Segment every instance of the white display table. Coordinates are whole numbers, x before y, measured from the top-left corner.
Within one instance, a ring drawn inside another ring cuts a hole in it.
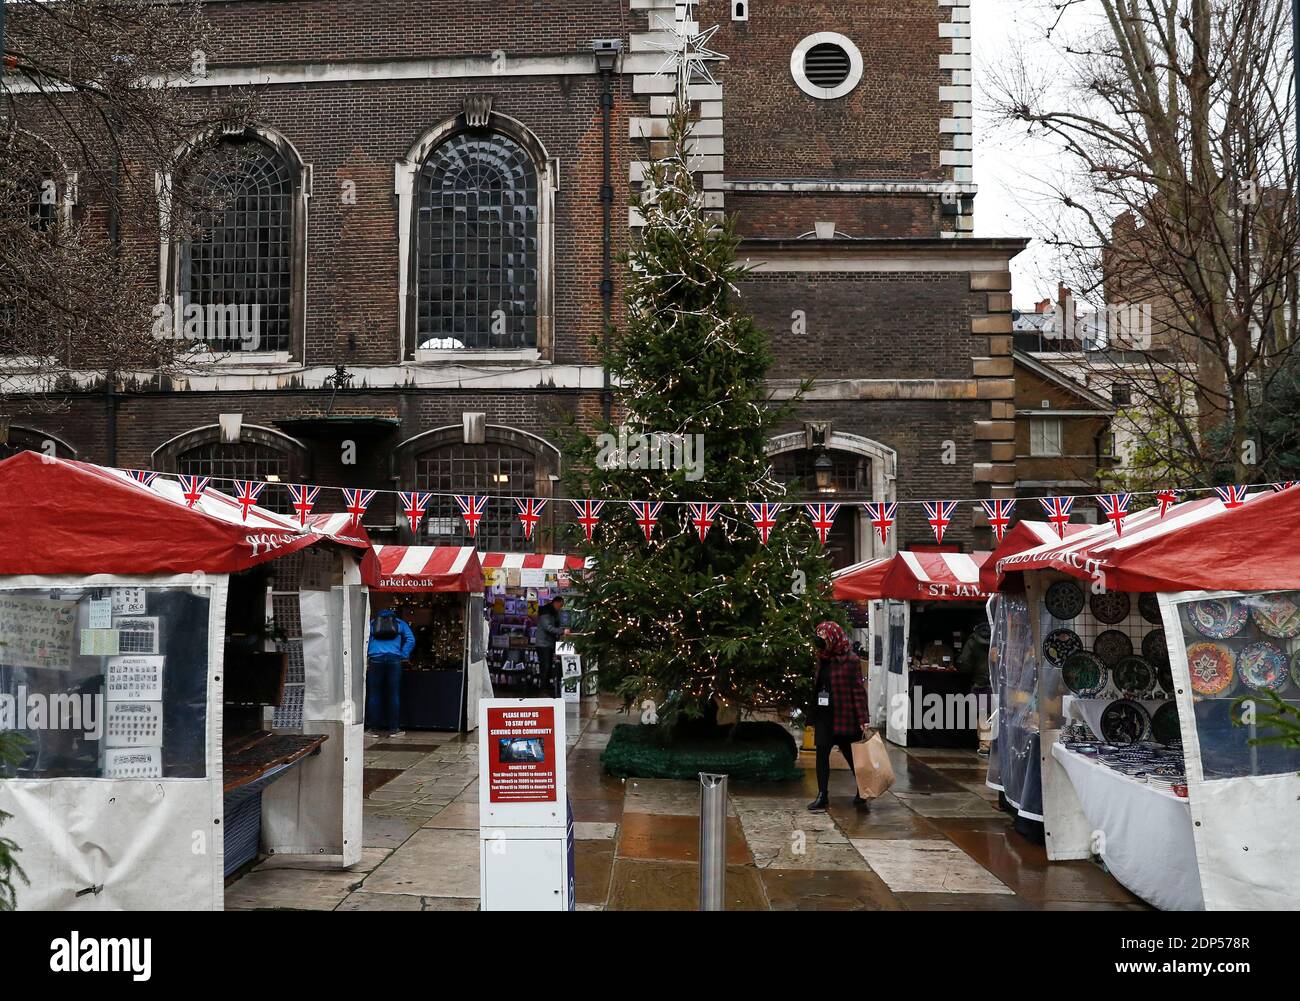
[[[1162,910],[1204,910],[1204,903],[1195,847],[1189,801],[1166,790],[1133,780],[1098,761],[1070,751],[1059,743],[1052,746],[1052,753],[1068,774],[1086,819],[1096,833],[1095,846],[1114,877],[1139,897]]]

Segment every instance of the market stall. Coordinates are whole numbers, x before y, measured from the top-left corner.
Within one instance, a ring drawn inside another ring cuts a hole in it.
[[[368,542],[346,515],[308,517],[304,525],[192,483],[189,499],[176,481],[158,478],[147,484],[121,471],[25,453],[0,463],[0,526],[10,543],[0,555],[0,724],[25,736],[27,753],[0,783],[0,809],[12,815],[4,833],[18,843],[30,883],[16,887],[22,909],[221,909],[224,877],[232,861],[265,853],[306,855],[345,868],[361,859],[361,722],[367,597],[359,564]]]
[[[1110,525],[1006,558],[997,567],[1005,591],[1022,594],[1034,649],[1042,652],[1038,690],[1044,811],[1049,859],[1067,859],[1099,853],[1117,879],[1151,904],[1170,909],[1296,908],[1300,899],[1300,869],[1294,863],[1296,830],[1300,828],[1300,749],[1254,741],[1271,734],[1263,692],[1300,706],[1300,551],[1280,528],[1300,517],[1300,489],[1254,495],[1231,508],[1213,497],[1131,515],[1119,535]],[[1121,633],[1135,645],[1134,653],[1124,653]]]
[[[385,608],[393,608],[415,633],[415,647],[408,664],[404,666],[401,687],[401,721],[403,728],[464,731],[477,727],[479,699],[493,697],[486,661],[487,623],[484,612],[484,580],[479,555],[472,547],[376,546],[366,558],[366,576],[371,582],[372,616]]]

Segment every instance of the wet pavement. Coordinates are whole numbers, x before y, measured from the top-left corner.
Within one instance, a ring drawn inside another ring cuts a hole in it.
[[[983,761],[974,752],[888,747],[898,780],[891,791],[865,808],[853,806],[854,784],[846,763],[834,754],[828,813],[812,814],[805,807],[817,792],[811,753],[800,753],[803,778],[779,784],[732,783],[729,789],[726,898],[728,910],[1109,910],[1147,909],[1094,862],[1048,863],[1044,849],[1020,837],[983,782]],[[366,737],[363,861],[346,871],[330,870],[309,860],[267,859],[226,887],[226,909],[361,910],[477,910],[479,893],[477,736],[412,731],[399,738]],[[614,727],[629,720],[610,703],[588,699],[568,712],[568,789],[575,821],[577,906],[579,910],[696,910],[698,898],[699,788],[697,782],[616,778],[603,773],[599,758]]]

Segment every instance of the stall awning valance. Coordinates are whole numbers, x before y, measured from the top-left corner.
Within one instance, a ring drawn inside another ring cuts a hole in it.
[[[980,569],[989,556],[989,552],[962,553],[915,552],[904,551],[896,555],[881,582],[880,589],[884,598],[925,601],[978,601],[987,599],[990,595],[981,589],[979,581]]]
[[[373,590],[386,591],[481,592],[484,587],[481,561],[474,547],[428,547],[375,545],[363,565],[363,576]]]
[[[147,486],[120,470],[24,452],[0,462],[0,535],[8,541],[0,554],[0,574],[88,574],[233,573],[325,541],[362,549],[370,547],[365,531],[344,514],[309,516],[306,525],[252,505],[245,520],[237,500],[209,488],[193,509],[187,506],[178,482],[160,477]]]
[[[981,567],[980,584],[983,590],[993,592],[999,588],[996,567],[999,560],[1025,551],[1060,542],[1061,537],[1053,526],[1046,522],[1036,521],[1019,521],[1007,530],[1001,542]],[[1079,523],[1066,525],[1064,538],[1068,539],[1083,532],[1095,530],[1097,526]]]
[[[592,565],[594,561],[579,556],[550,554],[484,553],[482,557],[483,568],[492,569],[500,568],[509,569],[537,569],[557,571],[562,570],[581,570]]]

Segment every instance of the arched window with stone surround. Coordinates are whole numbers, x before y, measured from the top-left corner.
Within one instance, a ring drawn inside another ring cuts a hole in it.
[[[238,442],[223,442],[219,426],[212,425],[184,433],[153,452],[153,468],[161,471],[212,477],[212,488],[228,494],[234,494],[233,480],[268,482],[258,501],[259,506],[281,514],[292,514],[291,502],[284,484],[303,482],[307,477],[307,449],[302,443],[273,429],[244,425]]]

